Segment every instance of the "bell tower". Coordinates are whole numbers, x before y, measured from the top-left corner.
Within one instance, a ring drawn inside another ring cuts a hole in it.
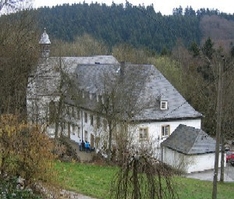
[[[40,46],[41,52],[41,57],[46,58],[50,56],[50,45],[51,43],[48,35],[46,31],[46,28],[44,28],[44,31],[42,35],[41,36],[39,43],[41,47]]]

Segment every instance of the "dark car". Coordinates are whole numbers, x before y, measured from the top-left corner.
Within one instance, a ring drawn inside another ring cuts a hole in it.
[[[227,163],[230,162],[231,159],[233,163],[234,159],[234,151],[227,151],[226,154],[226,161]]]
[[[230,161],[229,161],[232,166],[234,166],[234,159],[230,159]]]

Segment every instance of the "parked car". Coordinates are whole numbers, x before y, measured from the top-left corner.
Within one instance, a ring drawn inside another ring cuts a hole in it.
[[[234,166],[234,159],[230,159],[230,161],[229,161],[232,166]]]
[[[224,147],[225,151],[230,151],[231,148],[229,144],[225,144]]]
[[[230,160],[234,160],[234,151],[227,151],[226,154],[226,161],[227,163],[231,161]],[[233,162],[234,161],[232,161],[232,162]]]

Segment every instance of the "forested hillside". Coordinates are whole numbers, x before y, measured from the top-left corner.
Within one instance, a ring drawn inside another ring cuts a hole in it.
[[[52,165],[50,161],[55,157],[50,152],[64,153],[63,149],[59,151],[57,147],[62,148],[60,144],[55,146],[44,135],[38,127],[38,115],[39,109],[36,102],[35,107],[36,126],[27,126],[27,91],[32,79],[31,73],[40,63],[41,50],[39,44],[39,40],[45,26],[51,41],[50,56],[86,56],[112,54],[119,62],[123,61],[141,64],[152,64],[160,71],[185,98],[182,104],[169,112],[172,113],[187,102],[203,115],[202,122],[202,129],[213,137],[218,132],[217,123],[221,131],[221,146],[234,139],[233,123],[234,119],[234,69],[234,15],[228,15],[215,10],[201,9],[196,11],[191,8],[175,8],[172,15],[164,16],[154,11],[153,6],[133,6],[129,3],[118,5],[114,3],[110,6],[97,4],[79,4],[58,6],[50,8],[26,9],[19,11],[11,5],[17,1],[2,1],[2,5],[8,2],[10,7],[14,8],[16,14],[0,15],[0,133],[0,145],[4,149],[0,159],[0,174],[0,187],[12,197],[12,193],[21,194],[19,190],[13,190],[8,177],[22,175],[26,179],[26,183],[32,184],[41,180],[50,183],[55,173],[50,171]],[[61,73],[61,83],[59,87],[60,95],[63,100],[72,80],[65,74]],[[53,103],[48,107],[52,112],[48,124],[53,119],[59,119],[62,111],[60,102],[57,106]],[[15,198],[27,198],[15,194]],[[43,74],[36,72],[38,79]],[[5,186],[5,178],[10,187]],[[51,69],[45,72],[51,73]],[[63,113],[67,114],[68,110]]]
[[[203,127],[208,133],[213,134],[216,121],[216,106],[217,84],[218,77],[217,68],[221,65],[225,65],[225,101],[224,105],[225,111],[225,132],[229,134],[232,130],[234,105],[233,98],[233,78],[234,48],[233,44],[234,38],[234,15],[228,15],[215,10],[201,9],[196,11],[191,8],[175,8],[172,15],[164,16],[154,11],[153,6],[133,6],[128,2],[124,5],[111,4],[111,6],[96,4],[79,4],[58,6],[50,8],[46,7],[33,10],[28,10],[14,14],[0,17],[0,40],[1,44],[0,53],[0,76],[2,80],[0,84],[1,91],[0,102],[0,113],[26,113],[26,87],[28,75],[37,61],[39,49],[38,41],[45,26],[52,42],[51,49],[51,56],[88,56],[102,54],[112,54],[120,61],[125,61],[139,64],[144,63],[155,65],[178,90],[193,107],[204,115]]]
[[[113,3],[110,7],[104,4],[93,3],[89,4],[85,3],[69,5],[67,4],[50,8],[46,7],[35,10],[38,15],[38,22],[41,29],[46,27],[52,38],[67,41],[74,41],[76,37],[87,33],[97,40],[102,41],[111,48],[112,47],[120,43],[124,43],[129,44],[136,48],[147,48],[155,51],[160,52],[164,49],[171,50],[175,45],[178,40],[182,40],[185,46],[189,46],[193,42],[199,44],[210,36],[215,35],[215,39],[221,35],[221,36],[225,35],[225,39],[229,42],[234,38],[233,32],[234,16],[221,13],[217,10],[201,9],[196,11],[191,8],[181,9],[183,8],[175,8],[172,15],[164,16],[160,13],[156,13],[154,10],[153,5],[145,7],[141,6],[134,6],[127,2],[126,5]],[[229,34],[226,36],[225,29],[228,29]],[[223,20],[225,20],[225,27],[219,24],[223,24]],[[222,30],[222,32],[217,32],[217,30]],[[204,19],[204,16],[209,17]],[[212,17],[214,14],[216,18]]]

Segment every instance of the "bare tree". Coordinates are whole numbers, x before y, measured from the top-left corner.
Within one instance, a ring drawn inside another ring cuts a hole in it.
[[[32,6],[33,0],[0,0],[0,15],[3,14],[7,15],[5,14],[15,13],[19,11],[26,10],[32,8]]]
[[[1,46],[0,51],[0,77],[1,75],[0,90],[1,94],[0,101],[1,106],[0,109],[0,113],[26,113],[26,96],[27,80],[30,73],[31,69],[35,64],[38,58],[38,51],[36,43],[37,34],[35,32],[35,22],[34,18],[29,11],[25,10],[26,11],[22,11],[16,15],[2,16],[0,20],[0,24],[1,28],[0,33],[0,42]]]
[[[32,123],[36,122],[43,125],[48,134],[55,137],[55,138],[59,138],[61,134],[65,133],[64,124],[70,122],[67,120],[71,120],[71,115],[69,112],[69,107],[65,104],[69,104],[78,109],[81,105],[81,99],[79,94],[78,85],[72,66],[77,64],[73,60],[67,61],[62,57],[57,57],[55,58],[41,58],[37,67],[31,74],[31,78],[29,79],[28,98],[28,105],[29,119]]]
[[[141,97],[144,96],[145,89],[145,85],[148,80],[148,76],[151,72],[145,68],[144,65],[134,65],[127,63],[123,63],[119,66],[115,67],[115,69],[111,71],[112,70],[105,71],[101,77],[101,81],[102,93],[101,98],[96,110],[102,116],[106,122],[108,128],[104,128],[108,136],[108,144],[107,148],[108,160],[110,160],[112,156],[112,146],[113,138],[120,141],[119,136],[126,141],[130,139],[130,136],[127,136],[130,131],[132,131],[134,124],[134,122],[144,109],[152,104],[152,99],[145,99]],[[125,136],[122,135],[125,134]]]
[[[128,199],[126,198],[139,199],[147,198],[156,199],[164,199],[162,198],[174,199],[179,198],[177,192],[175,188],[175,184],[172,179],[173,175],[173,171],[171,168],[155,159],[150,155],[146,153],[148,152],[141,153],[137,151],[131,151],[125,154],[125,162],[121,166],[119,171],[114,179],[113,184],[111,191],[112,193],[111,198],[116,199]]]

